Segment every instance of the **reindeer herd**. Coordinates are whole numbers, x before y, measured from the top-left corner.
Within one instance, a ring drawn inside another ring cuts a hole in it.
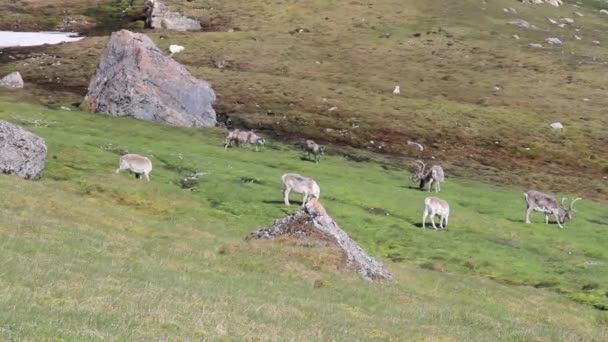
[[[566,208],[566,198],[563,198],[561,204],[551,195],[535,190],[530,190],[524,194],[526,206],[525,223],[530,224],[530,216],[533,211],[543,213],[545,217],[545,223],[549,224],[549,216],[553,217],[560,228],[564,228],[562,224],[573,218],[574,203],[582,198],[574,198]],[[290,206],[289,195],[292,191],[303,195],[302,206],[304,207],[308,201],[314,198],[320,199],[320,188],[315,180],[296,173],[285,173],[281,178],[283,189],[283,203]],[[436,164],[428,168],[422,160],[415,160],[411,174],[411,180],[422,191],[428,183],[428,193],[433,190],[437,193],[441,192],[441,185],[445,180],[445,175],[442,166]],[[426,229],[426,221],[429,217],[434,230],[438,230],[434,218],[439,217],[439,229],[447,228],[450,212],[450,207],[448,202],[438,197],[429,196],[424,199],[422,222],[422,228]],[[150,159],[136,154],[125,154],[120,157],[119,168],[114,172],[118,173],[123,170],[128,170],[139,178],[143,177],[149,182],[152,169],[152,163]],[[256,151],[265,146],[266,140],[250,130],[235,129],[227,132],[224,145],[226,149],[231,146],[254,145]],[[325,147],[316,143],[312,140],[306,140],[301,146],[307,158],[318,164],[325,151]]]

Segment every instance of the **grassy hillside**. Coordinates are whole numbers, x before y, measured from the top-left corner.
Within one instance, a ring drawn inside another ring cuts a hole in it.
[[[175,58],[197,76],[210,81],[218,94],[217,109],[239,125],[262,129],[287,140],[305,136],[337,146],[348,146],[400,156],[419,157],[405,142],[417,140],[428,148],[422,158],[434,157],[449,168],[449,172],[496,183],[539,187],[552,191],[565,191],[606,202],[608,171],[606,121],[606,56],[608,49],[602,33],[608,27],[608,16],[598,12],[599,3],[587,0],[573,8],[573,2],[561,7],[526,5],[514,0],[478,1],[409,0],[355,1],[204,1],[166,0],[171,8],[201,19],[207,32],[180,33],[158,30],[146,32],[165,50],[171,43],[184,45],[186,50]],[[70,45],[8,50],[0,56],[0,74],[19,69],[37,101],[81,101],[107,37],[101,34]],[[117,29],[112,18],[124,18],[125,1],[101,1],[93,8],[90,1],[63,0],[45,7],[52,18],[77,13],[85,14],[102,28]],[[525,19],[543,30],[527,30],[507,24],[513,19]],[[22,12],[32,13],[27,6],[19,13],[12,2],[0,0],[0,9],[14,8],[10,18],[20,18]],[[559,28],[546,18],[572,17],[575,22]],[[547,124],[560,120],[567,129],[561,133],[551,132]],[[565,44],[551,46],[543,41],[550,36],[560,38]],[[400,83],[403,94],[394,97],[391,89]],[[42,0],[27,0],[28,6],[41,6]],[[528,43],[543,43],[543,49],[528,48]],[[117,22],[135,29],[140,23]],[[517,14],[503,12],[506,7],[515,8]]]
[[[577,217],[562,230],[553,225],[543,225],[541,215],[534,216],[532,225],[522,224],[524,205],[520,189],[496,187],[449,177],[441,195],[452,204],[451,225],[445,232],[419,229],[423,192],[408,188],[408,173],[381,162],[355,162],[331,155],[317,165],[301,159],[301,153],[277,142],[258,154],[249,148],[223,150],[220,129],[180,129],[136,121],[16,103],[0,99],[0,118],[22,125],[45,138],[50,151],[43,179],[35,183],[4,175],[0,179],[4,199],[0,205],[0,259],[2,263],[0,282],[0,336],[4,339],[69,339],[185,340],[226,337],[309,340],[607,340],[608,312],[594,309],[608,306],[607,206],[586,200],[579,203]],[[245,234],[297,209],[281,204],[279,176],[291,170],[316,178],[322,187],[322,200],[331,215],[366,250],[385,261],[395,275],[394,283],[369,284],[341,267],[338,251],[292,240],[243,242]],[[150,184],[125,174],[114,174],[120,150],[149,155],[155,166]],[[194,192],[184,191],[175,182],[194,170],[207,172]]]

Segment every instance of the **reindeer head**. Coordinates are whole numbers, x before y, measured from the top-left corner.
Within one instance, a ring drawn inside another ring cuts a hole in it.
[[[576,198],[571,201],[568,208],[566,208],[566,204],[565,203],[567,199],[568,198],[564,197],[561,202],[561,206],[558,210],[558,216],[561,223],[563,223],[573,218],[573,214],[575,210],[573,206],[576,201],[581,200],[581,198]]]
[[[426,164],[420,160],[416,160],[413,165],[412,175],[411,178],[412,182],[416,183],[421,181],[423,179],[426,166]]]

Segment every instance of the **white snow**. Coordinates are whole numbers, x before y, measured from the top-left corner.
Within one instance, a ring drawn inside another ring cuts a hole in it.
[[[64,42],[71,42],[78,41],[84,38],[77,36],[77,33],[61,32],[24,32],[4,31],[0,31],[0,48],[23,46],[35,46],[47,44],[56,44]]]

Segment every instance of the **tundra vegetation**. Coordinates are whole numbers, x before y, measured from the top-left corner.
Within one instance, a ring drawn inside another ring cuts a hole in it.
[[[372,154],[369,162],[355,162],[338,154],[327,157],[321,165],[300,161],[301,150],[277,143],[257,154],[250,149],[223,149],[223,130],[167,127],[141,121],[16,103],[0,99],[0,118],[23,126],[47,140],[49,155],[42,180],[33,182],[10,176],[0,177],[0,186],[6,199],[0,206],[0,258],[3,262],[0,301],[0,335],[7,339],[164,338],[187,339],[237,337],[293,338],[396,339],[453,338],[467,340],[507,339],[606,340],[607,308],[608,219],[606,205],[587,200],[578,202],[576,217],[562,230],[539,219],[528,225],[524,223],[522,188],[500,187],[452,177],[441,197],[450,203],[451,215],[447,230],[421,230],[421,205],[428,193],[402,187],[410,176],[395,162]],[[243,242],[243,237],[255,227],[264,227],[294,210],[281,202],[279,178],[283,170],[297,170],[316,179],[323,188],[323,205],[344,230],[369,254],[382,259],[394,275],[394,281],[381,285],[372,285],[340,267],[342,258],[338,252],[312,243],[287,240]],[[154,157],[154,178],[148,183],[114,173],[120,153],[127,150]],[[194,191],[185,191],[175,183],[197,170],[206,172]],[[243,177],[255,177],[256,182],[242,182]]]

